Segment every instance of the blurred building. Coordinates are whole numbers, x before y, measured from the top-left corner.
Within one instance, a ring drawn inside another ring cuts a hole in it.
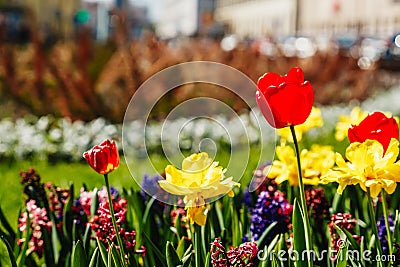
[[[374,0],[315,0],[217,0],[215,14],[215,18],[220,21],[227,24],[231,32],[241,36],[256,36],[269,34],[274,35],[292,35],[297,32],[305,34],[313,34],[326,33],[331,34],[353,32],[359,34],[386,35],[400,30],[400,0],[382,0],[378,1]]]
[[[156,18],[156,34],[164,38],[171,38],[175,37],[179,35],[189,36],[195,34],[197,29],[198,19],[197,9],[198,10],[198,0],[165,0],[163,1],[159,1],[160,6],[159,8],[164,12],[160,12],[158,18]]]
[[[400,0],[394,0],[331,0],[327,1],[311,0],[298,0],[301,3],[299,13],[300,17],[299,24],[299,29],[307,33],[338,33],[351,32],[363,35],[377,35],[386,36],[396,32],[400,31]],[[318,12],[313,12],[315,10]]]
[[[80,0],[70,0],[66,1],[62,0],[54,0],[50,1],[44,0],[11,0],[7,2],[7,5],[12,6],[18,6],[23,7],[31,11],[39,31],[43,34],[47,34],[49,35],[56,34],[63,37],[69,36],[73,31],[73,25],[72,20],[74,13],[77,9],[80,3]]]
[[[216,0],[163,0],[158,2],[159,6],[157,8],[159,11],[158,16],[154,18],[157,36],[158,35],[163,38],[171,38],[179,36],[208,35],[218,35],[223,29],[217,24],[215,24],[214,15]]]
[[[224,23],[228,26],[229,31],[243,37],[248,36],[273,35],[287,35],[294,32],[296,21],[296,15],[295,0],[217,0],[215,14],[215,19]]]

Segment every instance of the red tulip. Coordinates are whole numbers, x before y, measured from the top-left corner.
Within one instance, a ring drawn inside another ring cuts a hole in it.
[[[107,174],[113,171],[118,168],[120,161],[119,154],[115,142],[107,139],[100,144],[95,146],[88,151],[84,152],[83,156],[92,168],[97,172],[101,174]]]
[[[393,117],[387,118],[384,113],[379,112],[375,112],[370,114],[358,125],[351,125],[348,131],[348,138],[351,143],[355,142],[359,142],[361,143],[368,139],[375,140],[381,143],[385,152],[392,138],[399,139],[399,129],[398,125],[396,121]]]
[[[256,101],[262,113],[270,125],[276,128],[281,128],[293,125],[298,125],[304,123],[310,114],[314,100],[314,95],[311,84],[307,81],[304,81],[304,74],[301,68],[295,67],[290,70],[287,75],[283,76],[270,72],[265,74],[259,78],[257,85],[258,89],[256,93]]]

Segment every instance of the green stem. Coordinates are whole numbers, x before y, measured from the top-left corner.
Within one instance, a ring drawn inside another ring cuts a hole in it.
[[[125,256],[125,254],[122,240],[120,236],[119,231],[115,218],[112,199],[110,189],[108,177],[108,174],[104,174],[105,182],[108,196],[109,208],[113,226],[115,233],[117,241],[119,248],[122,264],[123,262],[124,266],[126,265]]]
[[[303,183],[302,172],[300,157],[300,153],[297,139],[294,127],[295,126],[291,125],[290,128],[293,139],[294,144],[296,153],[297,165],[298,169],[299,187],[300,198],[301,206],[303,214],[303,219],[305,222],[306,247],[309,253],[314,248],[312,247],[311,230],[307,207],[306,203],[304,185]],[[308,258],[308,266],[313,266],[312,259]],[[306,255],[310,256],[308,253]]]
[[[200,226],[195,223],[194,226],[194,240],[195,258],[195,267],[201,267],[203,266],[202,261],[202,255],[201,236],[201,226]]]
[[[390,259],[392,259],[393,249],[392,237],[390,229],[390,226],[388,218],[388,212],[387,208],[386,195],[384,189],[381,190],[382,204],[383,212],[385,223],[387,236],[387,240],[388,242]]]
[[[370,215],[371,224],[373,233],[375,236],[375,243],[377,248],[377,252],[379,257],[382,257],[383,253],[380,241],[378,235],[378,230],[377,226],[375,213],[374,209],[372,205],[372,198],[370,194],[370,188],[367,187],[368,204],[368,208]],[[383,261],[379,261],[379,265],[382,267],[383,267]]]

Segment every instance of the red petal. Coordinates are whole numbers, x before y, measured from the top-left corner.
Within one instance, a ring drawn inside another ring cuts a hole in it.
[[[264,117],[267,121],[272,127],[277,128],[275,124],[275,121],[270,108],[264,96],[261,92],[257,90],[256,93],[256,101],[259,108]]]
[[[393,117],[387,118],[383,113],[379,112],[374,112],[366,117],[358,126],[352,124],[348,130],[348,137],[350,142],[363,142],[368,139],[373,140],[380,142],[386,151],[391,139],[392,138],[399,139],[399,130],[398,125],[396,121]]]
[[[281,76],[277,74],[272,72],[267,72],[269,73],[265,73],[262,77],[260,77],[258,81],[257,86],[262,93],[264,94],[264,89],[265,91],[268,87],[273,86],[277,87],[280,85],[282,78]]]
[[[303,84],[304,80],[304,73],[302,69],[298,67],[295,67],[291,69],[286,76],[286,78],[285,79],[287,83],[290,83]]]

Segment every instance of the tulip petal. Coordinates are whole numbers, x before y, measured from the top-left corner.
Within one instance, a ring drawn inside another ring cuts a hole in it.
[[[288,73],[285,78],[286,82],[286,83],[290,83],[301,84],[304,82],[304,73],[302,69],[298,67],[293,67]]]

